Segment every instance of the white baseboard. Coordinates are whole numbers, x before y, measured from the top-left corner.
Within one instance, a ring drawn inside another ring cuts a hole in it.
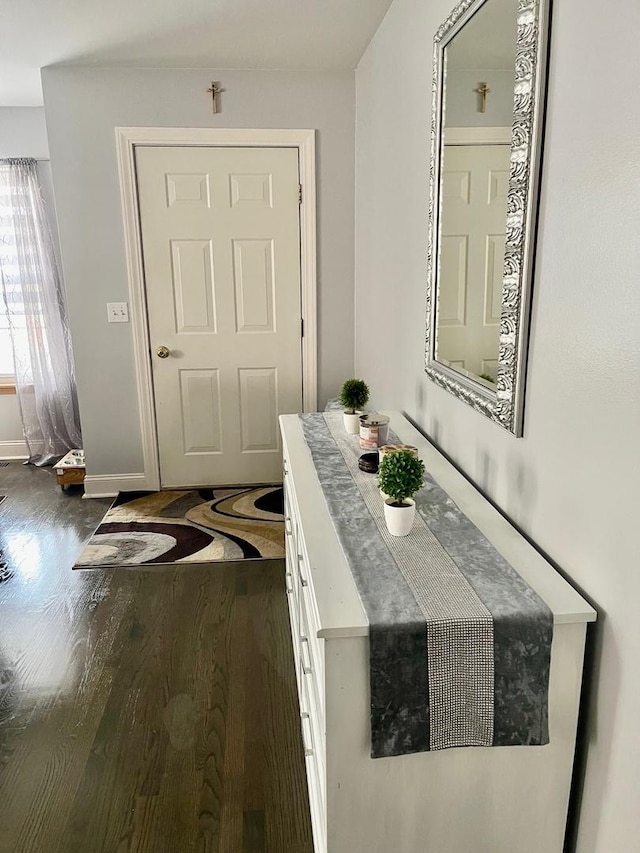
[[[22,460],[28,458],[28,450],[24,441],[18,441],[0,441],[0,460]]]
[[[134,474],[100,475],[86,475],[84,482],[84,498],[94,498],[113,497],[122,491],[143,491],[145,490],[154,491],[147,478],[144,473],[136,473]]]

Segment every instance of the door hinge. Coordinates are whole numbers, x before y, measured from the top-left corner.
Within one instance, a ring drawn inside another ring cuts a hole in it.
[[[299,189],[298,198],[299,204],[302,204],[303,199],[303,195],[302,184],[299,184]]]
[[[304,320],[305,319],[301,318],[301,336],[303,339],[304,335]]]

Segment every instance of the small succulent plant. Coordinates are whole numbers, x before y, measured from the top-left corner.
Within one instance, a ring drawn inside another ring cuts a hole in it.
[[[385,454],[380,465],[379,474],[379,485],[382,491],[392,499],[395,506],[402,505],[416,492],[422,487],[425,467],[423,462],[408,451],[400,450]]]
[[[365,407],[369,399],[369,389],[367,385],[363,380],[354,378],[345,381],[341,389],[340,400],[341,404],[344,408],[346,413],[353,414],[358,410]]]

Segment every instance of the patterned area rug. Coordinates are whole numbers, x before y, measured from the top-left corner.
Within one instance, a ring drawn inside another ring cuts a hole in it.
[[[196,563],[284,557],[283,487],[270,485],[259,487],[205,489],[186,491],[136,492],[120,493],[85,548],[73,568],[155,565],[174,563]]]

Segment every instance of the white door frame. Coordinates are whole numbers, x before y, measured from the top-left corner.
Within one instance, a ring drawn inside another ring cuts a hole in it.
[[[142,244],[139,221],[135,160],[135,146],[202,147],[297,147],[302,198],[300,209],[301,273],[301,303],[304,332],[302,344],[303,411],[317,410],[317,331],[315,133],[313,129],[294,130],[284,129],[248,129],[116,127],[117,152],[121,194],[132,328],[144,464],[144,484],[137,487],[160,490],[160,471],[150,355],[150,345],[143,266]]]
[[[445,128],[444,135],[444,145],[482,145],[511,144],[512,140],[512,128],[505,126],[488,127],[480,126],[463,126],[457,127]]]

